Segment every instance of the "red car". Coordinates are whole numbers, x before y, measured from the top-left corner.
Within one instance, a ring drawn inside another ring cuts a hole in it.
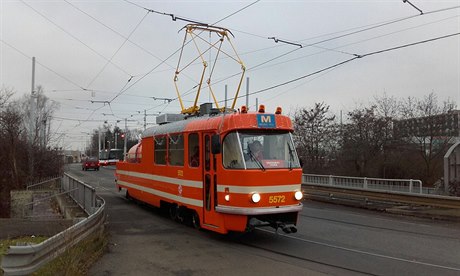
[[[82,170],[86,170],[85,171],[89,169],[99,170],[100,165],[99,164],[99,160],[95,157],[89,157],[85,159],[82,164]]]

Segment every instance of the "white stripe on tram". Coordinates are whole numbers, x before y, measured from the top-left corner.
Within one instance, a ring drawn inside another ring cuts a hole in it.
[[[191,205],[198,207],[203,207],[203,202],[199,200],[189,198],[181,196],[175,195],[161,191],[151,188],[119,180],[118,179],[117,183],[124,186],[139,190],[147,193],[165,198],[179,202],[186,204]]]
[[[230,193],[238,193],[249,194],[254,192],[263,193],[276,193],[289,192],[300,191],[301,189],[301,184],[295,184],[293,185],[287,185],[265,186],[245,186],[223,185],[217,185],[217,191],[220,192],[225,192],[225,188],[228,188]]]
[[[116,172],[123,175],[127,176],[131,176],[145,179],[152,180],[160,182],[165,182],[171,184],[179,185],[188,187],[199,188],[203,188],[203,185],[201,181],[196,181],[181,179],[168,177],[152,174],[142,173],[129,171],[121,170],[117,170]]]

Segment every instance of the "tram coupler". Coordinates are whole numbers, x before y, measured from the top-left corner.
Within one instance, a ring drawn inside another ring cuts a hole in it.
[[[255,228],[253,227],[270,226],[270,223],[260,220],[254,217],[250,219],[248,224],[249,226]]]
[[[280,222],[276,222],[274,227],[276,231],[277,234],[280,227],[286,234],[295,233],[297,232],[297,229],[295,225],[293,224],[285,224]]]
[[[256,227],[273,226],[268,222],[266,222],[258,219],[254,217],[252,217],[248,222],[247,226],[247,230],[250,231],[254,230]]]

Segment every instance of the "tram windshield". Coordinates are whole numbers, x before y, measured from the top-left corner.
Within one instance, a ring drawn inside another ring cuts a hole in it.
[[[290,132],[243,131],[238,131],[227,134],[223,141],[223,164],[226,169],[257,169],[264,170],[271,169],[300,168],[300,164],[294,146]]]

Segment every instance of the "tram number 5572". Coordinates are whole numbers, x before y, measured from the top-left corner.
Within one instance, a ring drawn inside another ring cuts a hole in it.
[[[269,196],[269,202],[270,204],[275,203],[284,203],[285,201],[285,196],[283,195],[279,195],[277,196]]]

